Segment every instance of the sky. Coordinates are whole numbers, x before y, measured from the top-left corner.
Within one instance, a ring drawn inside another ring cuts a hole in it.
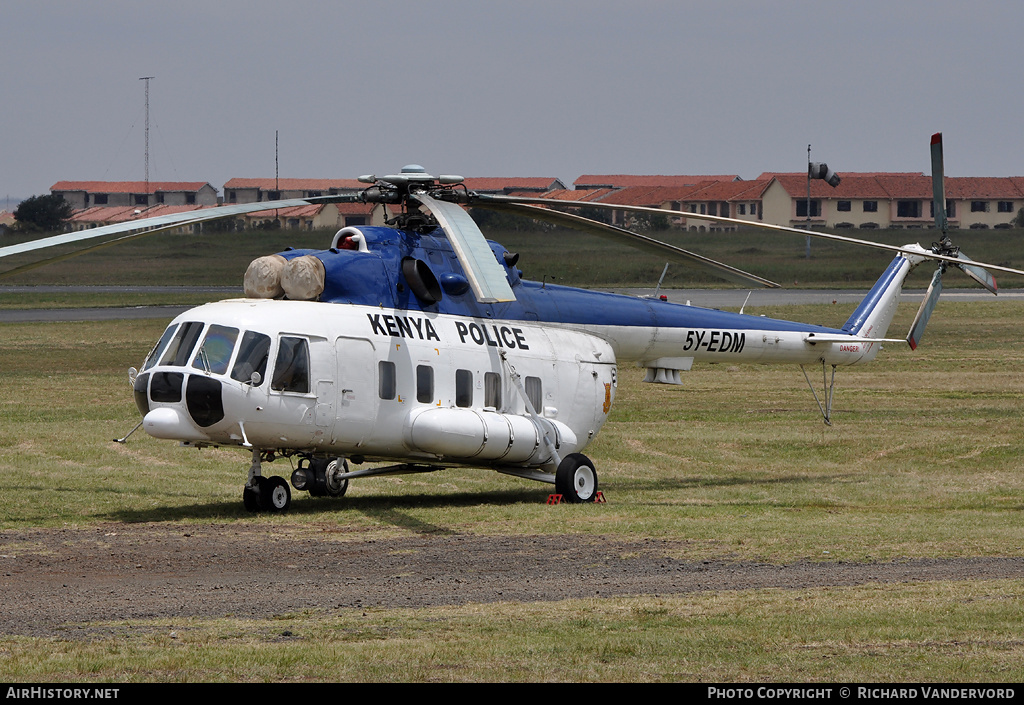
[[[335,1],[194,0],[6,0],[0,7],[0,202],[45,193],[59,180],[143,180],[145,176],[145,81],[150,76],[149,180],[209,182],[219,189],[232,177],[274,177],[276,132],[281,178],[353,178],[359,175],[394,173],[410,162],[431,172],[480,177],[533,176],[560,178],[568,187],[581,174],[735,174],[751,180],[765,171],[804,171],[808,154],[838,171],[929,171],[929,136],[943,131],[947,176],[1024,176],[1023,3],[991,0],[862,0],[856,3],[789,1],[525,0]]]

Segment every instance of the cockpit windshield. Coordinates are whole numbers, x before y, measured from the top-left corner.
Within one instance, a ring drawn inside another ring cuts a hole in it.
[[[271,342],[270,336],[253,331],[246,331],[240,335],[237,328],[215,324],[206,325],[200,322],[186,322],[169,326],[144,362],[143,370],[147,370],[158,364],[166,366],[186,366],[191,359],[191,367],[212,375],[227,375],[230,367],[230,378],[259,387],[266,376]],[[232,365],[232,357],[237,345],[238,352]],[[197,347],[205,327],[207,332]],[[258,373],[258,378],[254,380],[254,373]]]
[[[143,371],[147,370],[156,364],[177,328],[177,324],[171,324],[165,331],[156,345],[151,351],[144,362],[143,367]]]
[[[226,373],[239,331],[235,328],[213,324],[209,328],[192,365],[193,368],[203,370],[208,373],[221,375]]]
[[[180,325],[175,335],[166,348],[160,359],[160,365],[179,366],[184,366],[188,361],[205,324],[198,322],[187,322]]]

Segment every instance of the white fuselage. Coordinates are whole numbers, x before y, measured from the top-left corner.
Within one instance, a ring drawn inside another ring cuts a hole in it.
[[[546,431],[562,455],[582,449],[601,428],[614,397],[617,371],[611,345],[594,335],[522,322],[505,322],[353,305],[269,300],[230,300],[202,306],[178,316],[147,361],[136,383],[136,396],[146,403],[144,427],[150,435],[198,444],[226,445],[375,459],[539,467],[552,463],[543,439]]]

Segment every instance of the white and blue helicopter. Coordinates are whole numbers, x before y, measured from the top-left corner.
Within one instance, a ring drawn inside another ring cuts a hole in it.
[[[618,363],[628,362],[647,368],[645,382],[674,384],[696,362],[819,364],[833,373],[819,407],[829,423],[836,367],[871,362],[886,341],[917,345],[940,292],[943,271],[952,263],[995,294],[992,270],[1024,275],[1022,270],[973,262],[950,243],[945,215],[941,136],[932,137],[934,207],[941,240],[928,248],[915,244],[897,247],[826,233],[812,235],[896,252],[891,263],[843,327],[832,328],[523,280],[514,254],[485,238],[464,207],[512,211],[545,222],[569,226],[712,269],[724,278],[750,285],[778,286],[764,279],[633,232],[551,208],[608,208],[686,217],[689,213],[617,205],[476,194],[463,187],[461,176],[432,176],[414,165],[395,175],[359,177],[368,187],[359,193],[228,206],[71,233],[0,249],[0,256],[106,236],[116,236],[81,252],[193,223],[314,202],[354,200],[392,205],[396,214],[387,227],[345,227],[323,251],[288,250],[253,261],[245,275],[245,297],[195,307],[174,319],[138,369],[129,371],[135,399],[147,434],[191,446],[236,446],[252,453],[242,501],[248,510],[287,511],[292,498],[288,480],[264,474],[264,465],[280,458],[296,459],[290,486],[324,498],[344,496],[350,479],[385,474],[426,472],[452,467],[480,467],[551,484],[569,502],[593,501],[599,496],[597,471],[582,452],[600,431],[615,399]],[[907,338],[886,338],[907,273],[926,260],[939,264]],[[808,235],[808,231],[701,214],[701,219]]]

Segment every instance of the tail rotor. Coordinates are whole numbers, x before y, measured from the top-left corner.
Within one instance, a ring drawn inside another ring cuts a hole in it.
[[[959,251],[959,247],[953,245],[948,233],[949,228],[946,208],[942,138],[942,133],[935,133],[931,139],[931,158],[933,201],[933,214],[936,228],[940,233],[940,239],[931,246],[931,253],[954,258],[959,261],[951,263],[995,295],[997,292],[997,284],[992,274]],[[942,291],[942,276],[949,263],[940,261],[908,335],[907,341],[912,349],[916,349],[933,310]]]

